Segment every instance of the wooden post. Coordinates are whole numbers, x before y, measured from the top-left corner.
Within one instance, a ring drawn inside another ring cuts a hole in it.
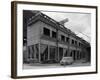
[[[50,60],[50,48],[48,44],[48,60]]]
[[[78,55],[76,51],[75,52],[75,60],[77,60],[77,55]]]
[[[63,58],[64,56],[64,47],[63,49]]]
[[[41,64],[41,55],[40,48],[41,46],[39,42],[39,61]]]
[[[34,59],[36,59],[36,45],[34,43]]]
[[[59,47],[57,47],[58,55],[58,62],[59,60]]]

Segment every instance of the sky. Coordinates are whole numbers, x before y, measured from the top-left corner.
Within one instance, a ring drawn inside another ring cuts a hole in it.
[[[42,11],[42,13],[43,13],[50,17],[59,22],[60,21],[65,20],[63,19],[68,18],[68,22],[65,23],[64,26],[72,31],[78,36],[82,38],[88,42],[90,43],[91,39],[91,14],[87,13],[78,13],[72,12],[74,13],[70,12],[50,12]]]

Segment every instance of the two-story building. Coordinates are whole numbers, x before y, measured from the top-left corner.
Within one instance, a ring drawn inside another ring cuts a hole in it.
[[[63,25],[51,18],[39,11],[33,11],[35,12],[34,15],[29,18],[27,22],[27,42],[24,49],[24,60],[25,62],[29,61],[33,61],[33,63],[36,62],[44,62],[48,60],[53,60],[57,62],[59,62],[63,57],[72,56],[74,60],[79,60],[84,58],[85,59],[88,61],[90,61],[90,49],[87,48],[90,48],[90,44],[86,41],[79,37],[73,32],[69,29],[68,29]],[[26,53],[25,51],[26,49]]]

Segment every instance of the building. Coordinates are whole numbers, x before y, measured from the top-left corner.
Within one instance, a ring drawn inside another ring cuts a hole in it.
[[[30,61],[31,62],[32,60],[33,64],[35,62],[40,62],[38,63],[44,62],[48,60],[53,60],[57,62],[58,62],[64,57],[70,56],[73,57],[74,60],[87,59],[85,60],[90,62],[90,44],[86,41],[79,37],[73,32],[69,29],[65,28],[61,23],[56,21],[39,11],[34,11],[29,13],[33,14],[30,18],[29,17],[27,21],[27,25],[26,29],[27,29],[26,33],[27,31],[26,38],[27,36],[26,41],[26,45],[25,43],[23,50],[24,48],[24,62]]]

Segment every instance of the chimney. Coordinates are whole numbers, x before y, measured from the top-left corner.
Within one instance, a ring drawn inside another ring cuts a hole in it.
[[[62,26],[63,25],[70,20],[67,18],[64,19],[59,22]]]

